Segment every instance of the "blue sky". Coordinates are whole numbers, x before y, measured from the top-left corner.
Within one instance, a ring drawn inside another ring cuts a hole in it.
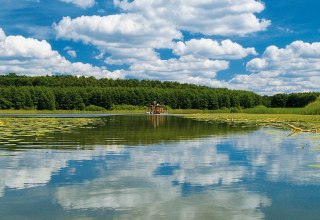
[[[45,75],[64,74],[92,76],[97,77],[150,79],[176,81],[205,85],[213,87],[222,87],[251,90],[263,94],[286,92],[319,91],[320,79],[320,28],[318,11],[320,7],[320,2],[315,0],[306,1],[298,0],[277,1],[273,0],[258,1],[253,0],[94,0],[2,0],[0,11],[0,75],[12,72],[27,75]]]

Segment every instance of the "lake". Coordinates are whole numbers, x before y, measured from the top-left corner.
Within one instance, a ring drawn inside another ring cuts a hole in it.
[[[243,127],[235,127],[226,124],[202,122],[171,116],[118,115],[114,116],[77,118],[62,117],[54,118],[0,118],[0,219],[168,219],[320,219],[320,136],[312,133],[308,134],[290,135],[290,131],[271,128]]]

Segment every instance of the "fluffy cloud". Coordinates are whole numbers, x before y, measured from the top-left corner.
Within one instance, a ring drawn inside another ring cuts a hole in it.
[[[94,76],[99,78],[103,77],[120,78],[122,77],[120,71],[110,72],[106,69],[79,62],[72,63],[60,55],[57,51],[53,50],[48,42],[44,40],[40,41],[32,38],[26,38],[22,36],[6,36],[1,28],[0,30],[1,39],[0,42],[0,73],[16,72],[17,73],[32,75],[50,75],[58,73],[65,74],[75,75]]]
[[[282,49],[275,46],[271,46],[266,49],[261,58],[256,58],[247,63],[247,69],[253,73],[250,75],[239,75],[230,81],[238,88],[248,89],[260,92],[267,93],[312,91],[319,90],[320,80],[319,72],[320,70],[320,42],[312,43],[306,43],[302,41],[296,41]]]
[[[184,56],[178,59],[160,60],[160,59],[150,62],[141,62],[131,65],[129,71],[125,74],[134,76],[140,78],[145,78],[157,80],[163,80],[185,82],[185,83],[202,84],[221,87],[222,86],[220,82],[214,79],[217,72],[227,69],[229,66],[229,62],[222,60],[213,60],[196,58],[190,55],[188,56]]]
[[[175,29],[160,22],[155,22],[149,21],[139,14],[115,14],[117,15],[103,16],[83,16],[73,19],[69,17],[64,17],[55,27],[58,37],[91,43],[100,47],[119,46],[127,47],[128,46],[136,45],[136,47],[150,47],[159,48],[168,47],[168,46],[174,38],[181,38],[181,33],[175,30]]]
[[[77,54],[75,50],[73,50],[73,48],[67,46],[67,47],[64,48],[64,49],[70,57],[75,58],[77,57]]]
[[[57,33],[57,37],[67,39],[71,39],[75,41],[81,41],[85,43],[89,43],[98,47],[103,52],[107,52],[111,54],[111,56],[107,61],[112,64],[115,63],[132,63],[141,59],[154,59],[158,56],[154,53],[153,48],[167,48],[173,45],[172,40],[175,39],[179,39],[182,37],[181,33],[172,26],[162,22],[151,21],[138,14],[115,14],[117,15],[103,16],[83,16],[73,19],[69,17],[64,17],[59,23],[54,25]]]
[[[73,58],[77,57],[77,55],[76,51],[72,50],[68,50],[67,52],[69,56],[73,57]]]
[[[0,41],[3,41],[6,37],[5,33],[4,33],[3,29],[0,28]]]
[[[71,3],[79,7],[83,8],[87,8],[91,7],[95,4],[95,0],[59,0],[66,3]]]
[[[187,0],[136,0],[132,1],[126,0],[114,0],[115,5],[128,12],[143,14],[147,19],[155,21],[164,21],[173,25],[178,29],[188,31],[195,33],[202,33],[208,35],[221,35],[225,36],[236,35],[244,35],[259,31],[263,31],[270,25],[270,21],[263,19],[258,19],[255,15],[255,13],[259,13],[264,10],[265,6],[260,1],[252,0]]]
[[[320,42],[312,43],[306,43],[302,41],[296,41],[282,49],[275,46],[271,46],[267,48],[261,58],[256,58],[250,61],[247,65],[247,67],[250,71],[257,72],[269,70],[276,70],[283,74],[290,74],[298,76],[300,75],[307,76],[316,75],[320,69],[320,62],[319,64],[320,56]]]
[[[220,45],[219,42],[209,39],[205,39],[203,38],[198,40],[197,39],[193,39],[189,41],[185,42],[178,42],[175,46],[173,50],[175,54],[180,56],[191,55],[201,58],[224,59],[240,59],[245,57],[251,54],[256,56],[256,52],[254,48],[244,48],[240,45],[229,40],[223,40]]]
[[[108,64],[122,65],[123,64],[134,64],[145,62],[154,62],[158,60],[159,58],[157,53],[155,53],[154,49],[150,48],[120,48],[114,47],[116,48],[109,48],[108,51],[111,55],[103,61]]]

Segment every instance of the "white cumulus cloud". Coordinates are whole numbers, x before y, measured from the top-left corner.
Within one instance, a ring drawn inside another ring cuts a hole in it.
[[[126,0],[114,0],[114,4],[125,11],[130,12],[143,14],[147,19],[155,21],[164,21],[173,25],[178,29],[188,31],[195,33],[202,33],[208,35],[221,35],[225,36],[236,35],[246,35],[255,32],[265,30],[272,23],[268,20],[256,18],[255,14],[263,11],[265,7],[262,2],[254,0],[136,0],[132,1]]]
[[[153,50],[153,48],[167,48],[173,45],[172,40],[181,38],[183,35],[172,26],[162,22],[151,21],[138,14],[115,14],[117,15],[103,16],[83,16],[73,19],[69,17],[64,17],[59,23],[54,25],[58,37],[91,44],[99,48],[103,52],[109,52],[111,55],[107,61],[111,64],[132,63],[142,59],[153,59],[157,58],[157,54]]]
[[[177,42],[173,50],[175,54],[180,56],[191,55],[201,58],[224,59],[240,59],[245,57],[251,54],[253,55],[257,54],[254,48],[243,48],[240,44],[233,42],[230,40],[224,40],[220,43],[214,40],[201,38],[203,39],[192,39],[186,42]]]
[[[77,55],[76,51],[72,50],[68,50],[67,52],[69,56],[73,57],[73,58],[77,57]]]
[[[68,46],[64,48],[64,49],[70,57],[75,58],[77,57],[77,54],[75,50],[72,49],[74,48],[72,48]]]
[[[237,75],[233,80],[232,78],[231,83],[238,88],[248,89],[263,93],[295,92],[308,91],[318,91],[320,83],[320,42],[308,43],[301,41],[296,41],[283,48],[279,48],[275,46],[269,46],[260,58],[255,58],[247,63],[247,69],[253,74],[247,75]]]
[[[6,37],[6,36],[2,28],[0,28],[0,41],[3,41]]]
[[[84,8],[88,8],[94,6],[95,2],[95,0],[59,0],[66,3],[71,3],[79,7]]]
[[[58,73],[63,74],[91,76],[99,77],[122,78],[121,71],[110,72],[104,68],[92,66],[93,65],[79,62],[73,63],[67,60],[56,51],[52,49],[51,45],[45,40],[40,41],[33,38],[26,38],[22,36],[6,36],[1,28],[0,31],[4,37],[0,40],[0,73],[4,74],[5,73],[12,72],[29,75],[50,75]]]
[[[167,60],[163,60],[159,59],[151,62],[141,62],[131,65],[130,69],[125,74],[130,75],[140,78],[146,78],[156,80],[160,80],[177,81],[187,83],[200,84],[205,85],[223,87],[222,83],[214,79],[218,71],[227,70],[229,66],[229,62],[222,60],[215,60],[196,58],[192,56],[184,56],[178,59],[174,58]]]
[[[256,58],[251,61],[247,64],[247,68],[253,72],[257,72],[265,70],[277,70],[283,74],[300,75],[304,76],[309,75],[316,75],[320,68],[319,60],[320,60],[320,42],[310,43],[306,43],[302,41],[296,41],[288,45],[284,48],[279,48],[275,46],[269,46],[265,51],[261,58]]]

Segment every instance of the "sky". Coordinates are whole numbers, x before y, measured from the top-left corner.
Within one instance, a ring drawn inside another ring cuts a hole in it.
[[[0,75],[12,72],[23,75],[35,76],[46,75],[58,75],[93,76],[97,78],[144,79],[167,81],[175,81],[210,86],[254,91],[260,94],[267,94],[315,91],[320,91],[320,13],[320,1],[286,0],[287,1],[269,0],[260,1],[254,0],[0,0]]]

